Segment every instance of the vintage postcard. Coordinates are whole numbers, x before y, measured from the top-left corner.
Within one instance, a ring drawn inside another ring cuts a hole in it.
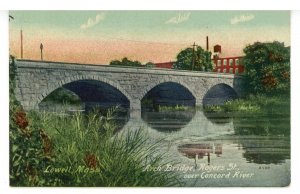
[[[9,34],[10,122],[9,126],[10,160],[10,186],[15,187],[195,187],[282,187],[290,185],[290,45],[290,11],[104,11],[9,11]]]

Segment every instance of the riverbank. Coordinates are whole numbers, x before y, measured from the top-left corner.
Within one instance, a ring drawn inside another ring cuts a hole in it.
[[[238,99],[226,102],[224,105],[212,106],[206,106],[204,107],[204,111],[209,112],[217,112],[222,113],[220,112],[229,113],[238,113],[236,114],[243,113],[267,113],[286,114],[290,114],[290,97],[288,96],[275,96],[255,95],[251,95],[245,98],[239,99]]]
[[[273,135],[278,136],[283,136],[290,137],[290,96],[274,96],[270,97],[261,95],[256,96],[250,96],[246,98],[242,99],[238,99],[228,102],[223,105],[219,106],[208,106],[204,107],[204,112],[207,118],[218,123],[232,120],[234,125],[234,130],[236,135],[258,135],[269,136]]]

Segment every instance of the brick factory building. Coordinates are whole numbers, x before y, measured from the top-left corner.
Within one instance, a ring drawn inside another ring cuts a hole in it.
[[[225,57],[220,57],[222,52],[221,47],[221,45],[215,45],[214,48],[213,60],[214,66],[213,70],[214,72],[223,73],[230,73],[235,74],[239,73],[240,74],[244,72],[243,57],[244,56]]]
[[[221,49],[221,45],[215,45],[214,48],[213,59],[212,59],[214,64],[213,67],[213,72],[224,73],[239,74],[243,73],[245,69],[244,70],[243,60],[243,56],[241,56],[225,57],[221,56],[222,51]],[[155,63],[155,68],[161,68],[172,69],[175,62],[176,61],[171,61],[169,62]]]
[[[155,68],[163,68],[172,69],[173,68],[173,64],[176,62],[171,62],[170,60],[170,62],[156,63],[155,64]]]

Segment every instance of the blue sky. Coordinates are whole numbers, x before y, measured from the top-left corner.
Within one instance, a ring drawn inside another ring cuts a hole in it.
[[[170,61],[175,59],[178,52],[195,42],[200,46],[205,47],[205,37],[208,35],[210,39],[210,50],[214,44],[221,44],[223,48],[224,53],[228,55],[242,55],[242,49],[248,44],[258,41],[272,41],[277,40],[283,42],[287,45],[290,45],[290,11],[11,11],[10,14],[16,18],[10,22],[10,45],[11,51],[18,55],[19,51],[19,32],[21,28],[23,29],[25,45],[26,41],[26,57],[34,59],[38,57],[38,53],[36,45],[40,42],[44,42],[49,49],[48,54],[49,60],[53,60],[74,61],[86,63],[97,63],[106,64],[111,60],[121,58],[125,56],[136,60],[157,62]],[[59,56],[58,50],[63,55]],[[86,57],[81,56],[84,52]],[[146,52],[154,53],[152,55]]]

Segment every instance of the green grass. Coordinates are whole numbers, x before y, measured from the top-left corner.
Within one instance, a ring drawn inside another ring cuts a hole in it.
[[[230,101],[221,106],[208,106],[204,107],[205,113],[214,119],[224,118],[224,115],[233,120],[235,134],[242,135],[277,135],[290,136],[290,100],[289,96],[272,96],[272,97],[261,95],[257,95],[255,96],[248,96],[247,98]]]
[[[290,98],[287,96],[274,96],[270,97],[263,95],[251,95],[246,98],[242,99],[238,99],[226,102],[224,105],[213,106],[206,106],[205,105],[204,110],[208,112],[219,112],[240,113],[272,113],[289,114],[290,110]]]
[[[190,109],[190,107],[188,106],[180,105],[172,106],[168,106],[158,105],[157,110],[160,112],[165,112],[180,111],[186,111]]]
[[[164,160],[163,155],[158,154],[159,143],[153,144],[149,144],[146,134],[141,130],[134,131],[126,133],[120,133],[114,134],[116,126],[113,122],[113,117],[115,110],[109,110],[106,116],[102,116],[95,112],[85,115],[78,113],[72,116],[60,116],[49,113],[43,113],[31,112],[29,117],[31,123],[38,123],[51,138],[53,146],[53,151],[52,155],[53,167],[60,168],[70,167],[74,172],[78,167],[86,169],[87,172],[61,173],[48,173],[44,174],[49,182],[54,183],[48,186],[131,186],[178,186],[182,183],[177,179],[177,175],[172,172],[163,172],[143,171],[147,165],[155,166],[162,165],[169,162]]]

